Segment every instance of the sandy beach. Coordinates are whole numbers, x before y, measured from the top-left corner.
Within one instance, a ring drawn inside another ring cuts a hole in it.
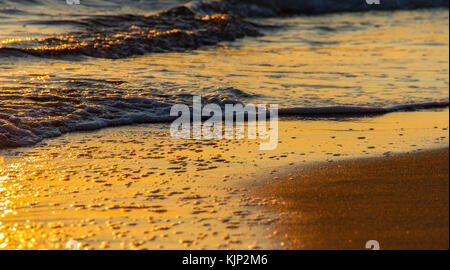
[[[286,244],[287,249],[364,249],[366,241],[373,240],[378,241],[381,249],[449,249],[449,166],[449,148],[437,150],[378,158],[359,159],[328,164],[311,166],[292,178],[268,185],[261,192],[272,199],[283,200],[275,209],[286,214],[277,224],[279,231],[276,236]]]
[[[282,0],[95,0],[83,1],[39,0],[0,0],[0,250],[265,250],[304,249],[364,249],[368,240],[377,240],[383,249],[448,249],[449,50],[449,0],[409,0],[383,1],[375,5],[363,0],[326,0],[304,1]]]
[[[448,147],[448,109],[402,112],[345,121],[336,120],[298,119],[279,121],[279,145],[274,151],[260,151],[259,140],[179,140],[169,137],[167,125],[143,125],[106,129],[94,132],[71,133],[54,139],[46,140],[33,147],[7,149],[0,151],[0,249],[65,249],[67,241],[74,240],[81,244],[82,249],[282,249],[289,247],[294,248],[296,238],[279,239],[285,219],[300,209],[285,209],[283,197],[271,198],[270,194],[255,194],[255,187],[266,185],[270,191],[283,186],[281,180],[299,174],[303,180],[303,171],[318,164],[337,164],[341,161],[392,156],[406,152],[419,153],[428,149]],[[317,206],[317,196],[327,196],[326,204],[337,206],[330,210],[328,219],[307,223],[308,231],[326,227],[328,235],[340,228],[332,225],[334,211],[347,211],[347,203],[355,204],[349,199],[334,196],[371,196],[372,188],[353,189],[359,194],[345,194],[359,185],[344,184],[332,190],[327,189],[326,181],[341,181],[338,172],[323,173],[325,183],[312,190],[300,185],[300,189],[308,192],[297,197],[307,205]],[[310,244],[297,248],[333,248],[332,244],[323,245],[317,242],[319,238],[309,238]],[[423,204],[421,209],[427,213],[445,213],[442,209],[434,208],[435,201]],[[362,242],[353,246],[338,241],[334,242],[336,248],[361,248],[367,239]],[[404,188],[406,179],[387,185],[388,192],[392,186]],[[301,237],[316,237],[318,233],[295,231]],[[370,237],[380,240],[383,248],[390,242],[377,234]],[[412,184],[410,197],[418,192]],[[402,211],[393,213],[392,217],[405,215]],[[369,201],[366,212],[375,207]],[[376,221],[376,212],[367,212]],[[382,178],[376,183],[385,184]],[[402,202],[396,207],[405,207]],[[301,244],[307,244],[302,238]]]

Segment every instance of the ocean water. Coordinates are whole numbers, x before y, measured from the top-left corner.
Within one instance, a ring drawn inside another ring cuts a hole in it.
[[[280,0],[274,1],[146,1],[131,0],[121,1],[81,0],[81,5],[69,6],[62,0],[0,0],[0,148],[32,145],[44,139],[75,131],[94,130],[99,128],[140,123],[166,122],[173,119],[169,114],[171,106],[176,103],[191,104],[193,95],[201,95],[205,103],[215,102],[221,105],[229,103],[279,104],[281,116],[329,117],[338,114],[351,117],[377,113],[449,106],[449,21],[448,0],[423,1],[416,0],[383,1],[381,6],[366,5],[364,0],[339,1],[335,0],[311,1]]]

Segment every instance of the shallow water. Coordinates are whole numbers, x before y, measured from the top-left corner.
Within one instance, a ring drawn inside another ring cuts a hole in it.
[[[396,105],[439,102],[431,105],[448,106],[449,12],[445,9],[344,13],[327,15],[261,18],[247,18],[236,20],[232,17],[200,19],[192,17],[184,9],[175,15],[145,16],[169,7],[179,5],[180,1],[158,2],[134,2],[128,5],[106,4],[101,1],[74,7],[60,4],[49,10],[44,9],[51,1],[43,2],[47,5],[37,4],[32,10],[29,3],[18,4],[15,13],[10,13],[14,6],[8,1],[1,18],[0,93],[0,147],[29,145],[71,131],[92,130],[104,127],[138,123],[168,121],[170,106],[176,103],[191,103],[193,95],[202,95],[206,102],[228,103],[233,102],[279,104],[281,114],[318,114],[323,115],[337,110],[320,107],[349,106],[345,111],[357,113],[361,106],[369,106],[377,110]],[[212,29],[225,26],[235,31],[242,31],[243,36],[257,32],[259,36],[227,41],[241,36],[227,37]],[[174,24],[181,26],[192,22],[191,30],[181,31],[201,44],[179,43],[185,36],[179,36]],[[154,48],[155,43],[167,53],[148,53],[144,47],[137,57],[130,48],[139,47],[140,42]],[[89,39],[97,37],[91,33],[103,30],[99,47],[111,42],[118,45],[99,50]],[[164,36],[146,37],[152,27],[172,31]],[[206,30],[213,39],[210,46],[200,46],[208,44],[201,32]],[[31,55],[22,50],[34,51],[43,42],[47,48]],[[303,108],[299,110],[282,110],[285,108]],[[134,17],[122,16],[127,13],[134,13]],[[258,22],[255,27],[247,21]],[[66,49],[74,45],[76,50]]]

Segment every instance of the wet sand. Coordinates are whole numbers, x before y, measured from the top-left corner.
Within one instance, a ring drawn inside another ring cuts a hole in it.
[[[44,141],[33,147],[0,150],[0,249],[64,249],[69,240],[77,240],[83,249],[283,249],[274,232],[276,222],[285,219],[286,213],[263,210],[282,204],[282,200],[255,195],[251,192],[269,177],[271,184],[276,185],[284,176],[317,163],[332,163],[353,158],[388,156],[406,152],[420,152],[424,149],[448,147],[448,109],[414,112],[394,113],[381,116],[347,120],[313,119],[296,119],[279,121],[279,145],[274,151],[260,151],[258,140],[177,140],[170,137],[168,124],[140,125],[105,129],[94,132],[72,133]]]
[[[364,249],[367,240],[378,240],[381,249],[449,249],[449,148],[437,150],[378,158],[361,159],[339,162],[332,164],[311,166],[292,178],[281,181],[276,185],[272,183],[260,192],[266,196],[283,201],[274,208],[285,215],[276,226],[280,228],[277,237],[289,249]]]

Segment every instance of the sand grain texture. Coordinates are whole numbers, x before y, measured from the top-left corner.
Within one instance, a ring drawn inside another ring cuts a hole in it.
[[[301,172],[294,180],[285,180],[273,185],[269,185],[261,193],[279,199],[286,203],[276,206],[280,212],[286,214],[279,224],[280,230],[278,234],[288,249],[364,249],[368,240],[378,240],[382,249],[449,249],[449,165],[449,153],[447,149],[389,157],[353,160],[318,166]]]

